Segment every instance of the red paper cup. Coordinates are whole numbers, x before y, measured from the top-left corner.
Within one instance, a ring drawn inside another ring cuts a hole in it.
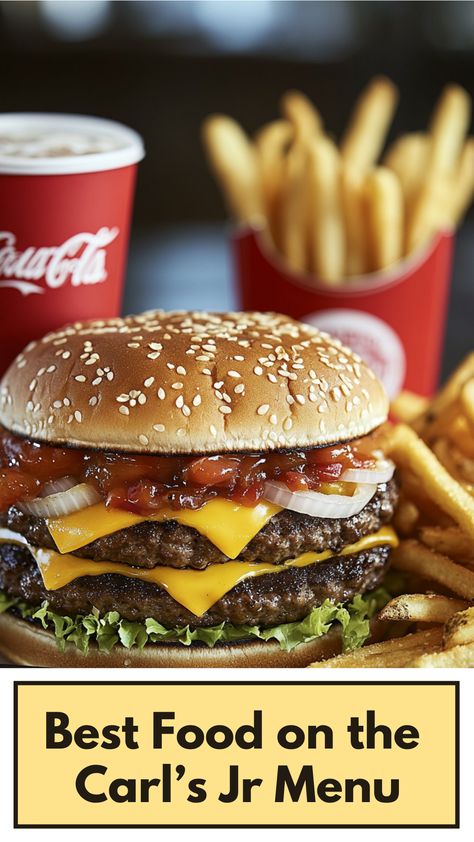
[[[442,232],[424,251],[402,261],[389,271],[357,279],[340,288],[330,288],[312,278],[291,273],[278,258],[267,250],[258,231],[246,229],[235,232],[233,239],[234,255],[242,308],[248,310],[276,310],[311,324],[334,335],[364,358],[384,384],[390,397],[394,397],[403,387],[429,397],[437,387],[447,307],[453,240],[452,232]]]
[[[121,302],[137,164],[144,154],[143,144],[139,135],[121,124],[93,117],[55,114],[0,114],[0,374],[26,343],[68,322],[119,315]]]

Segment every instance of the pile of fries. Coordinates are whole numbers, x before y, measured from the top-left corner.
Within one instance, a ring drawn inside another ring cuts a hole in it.
[[[392,404],[392,415],[401,422],[387,432],[385,449],[397,464],[401,499],[393,522],[401,541],[392,555],[394,568],[402,572],[408,592],[391,600],[379,614],[374,625],[374,634],[379,641],[354,652],[338,656],[314,667],[474,667],[474,353],[470,353],[436,397],[430,402],[409,393],[402,393]]]
[[[222,188],[231,213],[239,223],[262,228],[267,241],[279,252],[291,270],[306,273],[334,287],[353,277],[385,269],[428,242],[437,232],[457,226],[471,201],[474,189],[474,138],[467,138],[471,113],[471,97],[461,88],[452,84],[445,88],[435,108],[427,131],[404,135],[394,142],[380,161],[398,100],[398,91],[389,79],[381,77],[372,80],[357,102],[339,146],[324,130],[321,116],[310,100],[300,91],[288,91],[281,99],[282,118],[265,125],[251,141],[237,121],[223,115],[211,115],[203,124],[203,137],[210,164]]]

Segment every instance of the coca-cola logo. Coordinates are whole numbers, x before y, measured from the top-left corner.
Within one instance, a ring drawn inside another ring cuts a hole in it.
[[[119,229],[103,227],[95,233],[84,232],[73,235],[60,245],[49,247],[28,247],[22,251],[16,248],[16,235],[8,231],[0,231],[0,287],[14,288],[24,295],[45,293],[46,289],[58,289],[68,282],[74,286],[102,283],[107,279],[106,258],[106,248],[115,240],[119,233]]]

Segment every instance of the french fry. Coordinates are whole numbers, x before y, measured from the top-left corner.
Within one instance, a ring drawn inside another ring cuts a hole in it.
[[[405,425],[397,425],[388,441],[388,452],[395,456],[398,463],[408,467],[424,485],[426,494],[463,529],[465,533],[474,539],[474,500],[450,475],[423,441],[419,439],[414,431]]]
[[[460,451],[474,460],[474,438],[472,430],[474,425],[470,425],[468,421],[465,417],[459,415],[453,419],[452,423],[446,427],[445,434],[453,444],[455,444]]]
[[[204,122],[202,130],[203,138],[210,165],[222,186],[231,211],[240,223],[261,225],[265,221],[256,153],[253,145],[237,122],[223,115],[212,115]]]
[[[414,659],[404,665],[410,668],[472,668],[474,664],[474,644],[467,644],[469,645],[456,646],[445,650],[437,651],[416,656]]]
[[[403,249],[404,214],[402,193],[400,183],[396,175],[386,167],[376,167],[368,174],[365,185],[367,200],[367,211],[369,246],[369,261],[370,269],[374,271],[385,269],[398,261],[402,257]]]
[[[470,352],[465,358],[432,401],[423,420],[427,423],[431,423],[443,412],[450,409],[455,403],[460,396],[462,388],[470,379],[474,378],[474,352]]]
[[[436,455],[442,464],[446,467],[450,474],[461,482],[474,484],[474,461],[460,452],[454,445],[450,444],[446,438],[442,438],[433,443],[433,450]]]
[[[257,152],[264,206],[268,220],[273,241],[278,248],[280,243],[279,216],[283,181],[285,170],[285,157],[294,135],[294,129],[287,120],[276,120],[263,127],[256,136],[255,141]]]
[[[461,389],[461,404],[469,422],[474,428],[474,376],[464,384]]]
[[[368,269],[366,200],[363,175],[349,162],[343,163],[341,170],[341,196],[346,238],[346,258],[345,273],[349,276],[363,275]]]
[[[384,165],[394,171],[399,179],[408,211],[420,189],[425,175],[429,152],[429,139],[427,135],[422,133],[411,133],[400,137],[391,146],[384,159]]]
[[[435,108],[430,125],[430,152],[428,164],[428,170],[430,174],[443,175],[451,175],[458,162],[469,126],[471,111],[471,103],[470,98],[466,91],[457,85],[449,85],[444,89]]]
[[[296,138],[303,143],[310,143],[314,138],[322,133],[322,121],[319,113],[309,98],[302,92],[295,90],[289,90],[283,96],[280,103],[282,112],[285,117],[293,126]]]
[[[435,594],[407,594],[392,599],[381,611],[378,616],[378,620],[385,621],[444,623],[459,612],[467,608],[469,604],[465,601]]]
[[[325,136],[314,141],[309,148],[308,177],[311,227],[310,246],[312,267],[317,277],[324,281],[329,285],[338,285],[342,280],[345,262],[345,243],[340,184],[340,159],[336,146]]]
[[[439,646],[442,640],[442,628],[433,628],[386,641],[366,646],[354,651],[339,655],[325,661],[313,663],[310,668],[361,668],[384,667],[403,667],[414,658],[432,650]]]
[[[459,226],[466,210],[472,201],[474,190],[474,138],[470,138],[466,143],[463,149],[458,167],[453,178],[452,188],[452,208],[451,212],[453,221],[456,226]]]
[[[418,417],[422,415],[427,410],[428,404],[428,399],[412,392],[406,390],[401,392],[391,403],[391,413],[398,421],[410,424]]]
[[[357,102],[348,127],[341,143],[341,153],[344,160],[352,164],[361,171],[366,171],[377,162],[384,144],[385,140],[398,100],[398,91],[391,81],[383,77],[379,77],[372,80],[359,98]]]
[[[412,535],[419,520],[420,514],[419,510],[413,501],[403,498],[400,501],[394,516],[394,525],[398,533],[405,537]]]
[[[392,551],[392,564],[399,569],[419,574],[444,586],[457,595],[469,600],[474,599],[474,572],[463,567],[452,561],[448,557],[438,553],[413,539],[408,539],[400,542],[399,546]]]
[[[423,526],[419,531],[419,537],[423,543],[440,553],[448,556],[456,561],[463,563],[474,563],[474,543],[457,527]]]
[[[470,607],[451,617],[445,626],[443,639],[444,647],[449,648],[460,645],[474,644],[474,607]]]
[[[306,184],[306,173],[308,154],[303,144],[295,142],[287,155],[281,197],[280,220],[280,239],[282,253],[291,269],[296,272],[305,272],[307,261],[307,216],[308,194]]]

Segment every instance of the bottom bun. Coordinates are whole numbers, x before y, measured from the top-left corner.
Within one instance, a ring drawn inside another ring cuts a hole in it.
[[[6,612],[0,616],[0,652],[13,664],[21,666],[80,668],[120,668],[124,667],[145,668],[260,668],[305,667],[313,662],[326,659],[341,652],[341,633],[339,625],[335,626],[326,634],[307,643],[300,644],[289,652],[282,650],[277,642],[255,641],[227,644],[218,644],[211,648],[205,646],[161,643],[157,644],[148,644],[142,649],[137,648],[127,649],[117,644],[110,652],[101,652],[95,643],[91,644],[88,653],[84,654],[72,644],[66,644],[66,651],[60,651],[52,633]]]

